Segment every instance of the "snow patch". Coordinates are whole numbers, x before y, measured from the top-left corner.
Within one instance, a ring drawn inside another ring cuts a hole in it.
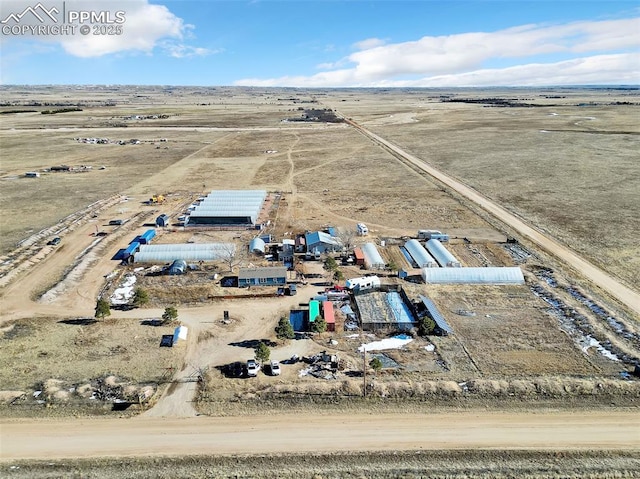
[[[399,349],[403,347],[414,340],[405,336],[396,336],[398,337],[387,338],[379,341],[375,341],[370,343],[364,344],[358,348],[358,352],[371,351],[375,351],[391,349]]]
[[[111,304],[116,305],[123,304],[127,304],[134,294],[134,287],[136,283],[137,279],[134,274],[130,274],[125,276],[124,280],[121,286],[114,291],[110,298]]]

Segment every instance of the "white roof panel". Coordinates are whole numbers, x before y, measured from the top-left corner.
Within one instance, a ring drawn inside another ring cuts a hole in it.
[[[522,271],[519,267],[463,267],[459,268],[422,268],[422,277],[426,283],[439,284],[524,284],[524,277]]]

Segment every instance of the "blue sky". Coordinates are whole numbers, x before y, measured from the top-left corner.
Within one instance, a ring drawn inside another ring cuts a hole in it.
[[[39,1],[6,0],[0,4],[0,20],[4,20],[1,38],[0,77],[1,84],[113,84],[236,85],[321,87],[366,86],[450,86],[605,84],[640,84],[640,4],[635,1],[548,1],[473,1],[309,0],[287,1],[265,0],[241,1],[65,0],[39,0],[46,10],[101,12],[123,12],[122,33],[115,35],[38,35],[17,33],[17,25],[28,23],[29,13],[20,19],[10,18],[30,7],[35,9]]]

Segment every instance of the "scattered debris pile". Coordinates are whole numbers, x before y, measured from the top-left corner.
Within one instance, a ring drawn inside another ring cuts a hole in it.
[[[315,355],[307,357],[303,357],[302,361],[309,365],[300,371],[299,375],[300,377],[310,375],[321,379],[325,379],[329,380],[333,379],[337,379],[338,371],[342,369],[338,356],[330,354],[324,351]]]

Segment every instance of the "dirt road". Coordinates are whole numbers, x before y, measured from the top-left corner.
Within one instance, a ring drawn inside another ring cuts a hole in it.
[[[219,454],[241,454],[360,451],[481,448],[488,449],[578,450],[583,449],[637,449],[640,445],[640,416],[634,411],[600,411],[595,414],[580,412],[555,412],[543,413],[521,412],[440,412],[428,415],[408,414],[314,415],[288,415],[220,418],[204,417],[176,419],[170,418],[99,419],[55,421],[19,421],[2,424],[2,461],[30,458],[46,459],[80,457]]]
[[[345,120],[359,131],[383,147],[398,155],[481,207],[500,220],[548,252],[578,271],[596,285],[606,291],[612,296],[640,315],[640,294],[622,284],[600,269],[576,254],[568,248],[530,226],[508,211],[468,186],[443,173],[422,160],[406,152],[397,146],[350,120]]]

